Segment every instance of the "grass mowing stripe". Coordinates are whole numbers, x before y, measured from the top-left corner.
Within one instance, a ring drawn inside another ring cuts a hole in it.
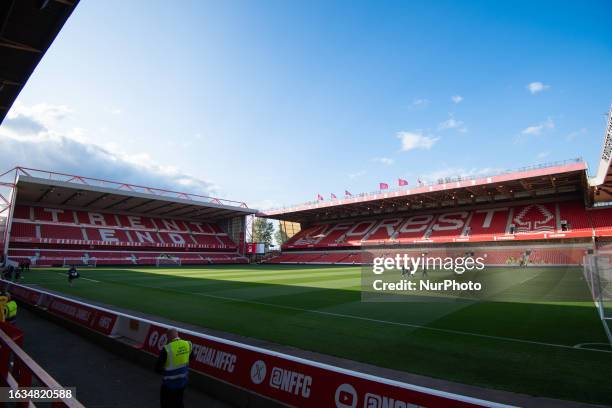
[[[576,280],[572,272],[551,268],[534,268],[534,273],[542,273],[541,281],[522,282],[514,277],[516,268],[493,268],[484,274],[500,278],[498,287],[526,300],[518,303],[492,302],[434,302],[417,297],[408,303],[361,302],[359,280],[360,268],[316,268],[297,265],[283,267],[246,265],[190,268],[104,268],[88,271],[84,274],[102,283],[82,282],[70,287],[51,271],[37,270],[27,275],[26,281],[82,298],[200,326],[403,371],[458,382],[536,395],[612,405],[608,375],[612,360],[612,353],[593,353],[591,349],[581,350],[574,347],[585,342],[602,342],[606,340],[592,302],[578,305],[571,301],[549,302],[545,298],[569,288],[582,288],[585,284]],[[248,282],[240,282],[258,275],[259,280]],[[547,295],[539,300],[533,294]],[[266,284],[265,279],[279,277]],[[325,275],[348,272],[334,276]]]
[[[224,296],[214,295],[207,293],[197,293],[172,289],[166,289],[159,287],[149,287],[145,285],[134,285],[139,287],[171,291],[177,293],[189,295],[195,295],[233,302],[252,304],[269,307],[335,317],[360,320],[390,325],[406,327],[439,332],[484,338],[498,340],[502,341],[513,342],[574,350],[591,351],[607,353],[612,353],[612,350],[587,349],[577,348],[572,345],[568,345],[505,337],[448,329],[432,327],[414,324],[391,321],[338,313],[307,309],[286,305],[281,305],[265,302],[236,298]]]

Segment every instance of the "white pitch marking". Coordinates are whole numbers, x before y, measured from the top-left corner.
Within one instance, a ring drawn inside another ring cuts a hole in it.
[[[206,293],[188,292],[162,287],[153,287],[145,285],[133,285],[148,288],[161,289],[183,294],[194,295],[242,303],[255,304],[283,309],[299,311],[309,313],[360,320],[392,325],[455,334],[492,339],[511,342],[561,348],[573,350],[590,351],[612,353],[612,351],[586,348],[575,348],[574,346],[552,343],[498,336],[475,333],[449,329],[438,328],[414,324],[397,322],[352,315],[308,309],[285,305],[280,305],[264,302],[208,294]]]
[[[96,283],[101,283],[100,281],[88,278],[82,277],[79,278],[85,280],[90,281]],[[67,278],[67,275],[62,273],[56,273],[59,275]]]

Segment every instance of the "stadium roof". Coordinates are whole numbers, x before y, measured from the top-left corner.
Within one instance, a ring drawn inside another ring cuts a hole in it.
[[[573,159],[568,161],[533,166],[486,177],[446,179],[409,189],[388,190],[362,194],[335,200],[312,202],[285,208],[262,211],[256,216],[297,222],[324,221],[356,216],[370,216],[426,208],[444,208],[464,205],[504,201],[523,198],[544,197],[556,194],[583,192],[587,182],[587,164],[580,159]]]
[[[0,5],[0,125],[28,79],[80,0],[1,0]]]
[[[16,201],[42,205],[71,207],[102,211],[121,212],[155,216],[190,219],[200,221],[221,219],[252,214],[258,212],[241,202],[198,195],[91,178],[18,167],[4,174],[15,172],[17,193]]]

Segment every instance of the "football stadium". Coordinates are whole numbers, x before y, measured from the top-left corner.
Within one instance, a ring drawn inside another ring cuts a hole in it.
[[[0,231],[2,250],[2,289],[18,304],[19,320],[0,323],[0,372],[3,402],[23,406],[157,406],[157,382],[151,399],[136,405],[117,399],[130,391],[128,371],[117,374],[112,396],[98,380],[87,379],[105,364],[92,365],[70,377],[70,359],[62,356],[69,348],[79,358],[150,368],[171,339],[168,330],[174,328],[192,347],[187,406],[412,407],[487,406],[576,407],[612,406],[612,108],[608,114],[597,169],[590,169],[585,160],[578,158],[465,177],[446,177],[409,184],[400,178],[397,188],[382,183],[376,191],[317,200],[280,208],[254,208],[244,202],[185,192],[180,184],[171,189],[100,178],[84,169],[79,174],[19,165],[0,174]],[[79,1],[7,1],[0,10],[0,123]],[[257,220],[273,221],[284,241],[275,249],[258,242],[254,230]],[[35,390],[55,390],[44,399]],[[19,390],[31,392],[14,397]]]

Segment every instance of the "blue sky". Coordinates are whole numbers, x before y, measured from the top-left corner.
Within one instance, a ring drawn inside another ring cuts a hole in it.
[[[441,176],[475,175],[537,163],[579,157],[587,159],[593,173],[601,147],[606,113],[612,101],[612,25],[608,23],[612,8],[610,1],[565,2],[419,1],[196,1],[188,2],[83,0],[29,81],[0,131],[0,158],[7,168],[18,164],[215,194],[263,208],[314,200],[316,194],[373,191],[381,180],[393,184],[400,176],[414,185],[417,178],[433,180]]]

